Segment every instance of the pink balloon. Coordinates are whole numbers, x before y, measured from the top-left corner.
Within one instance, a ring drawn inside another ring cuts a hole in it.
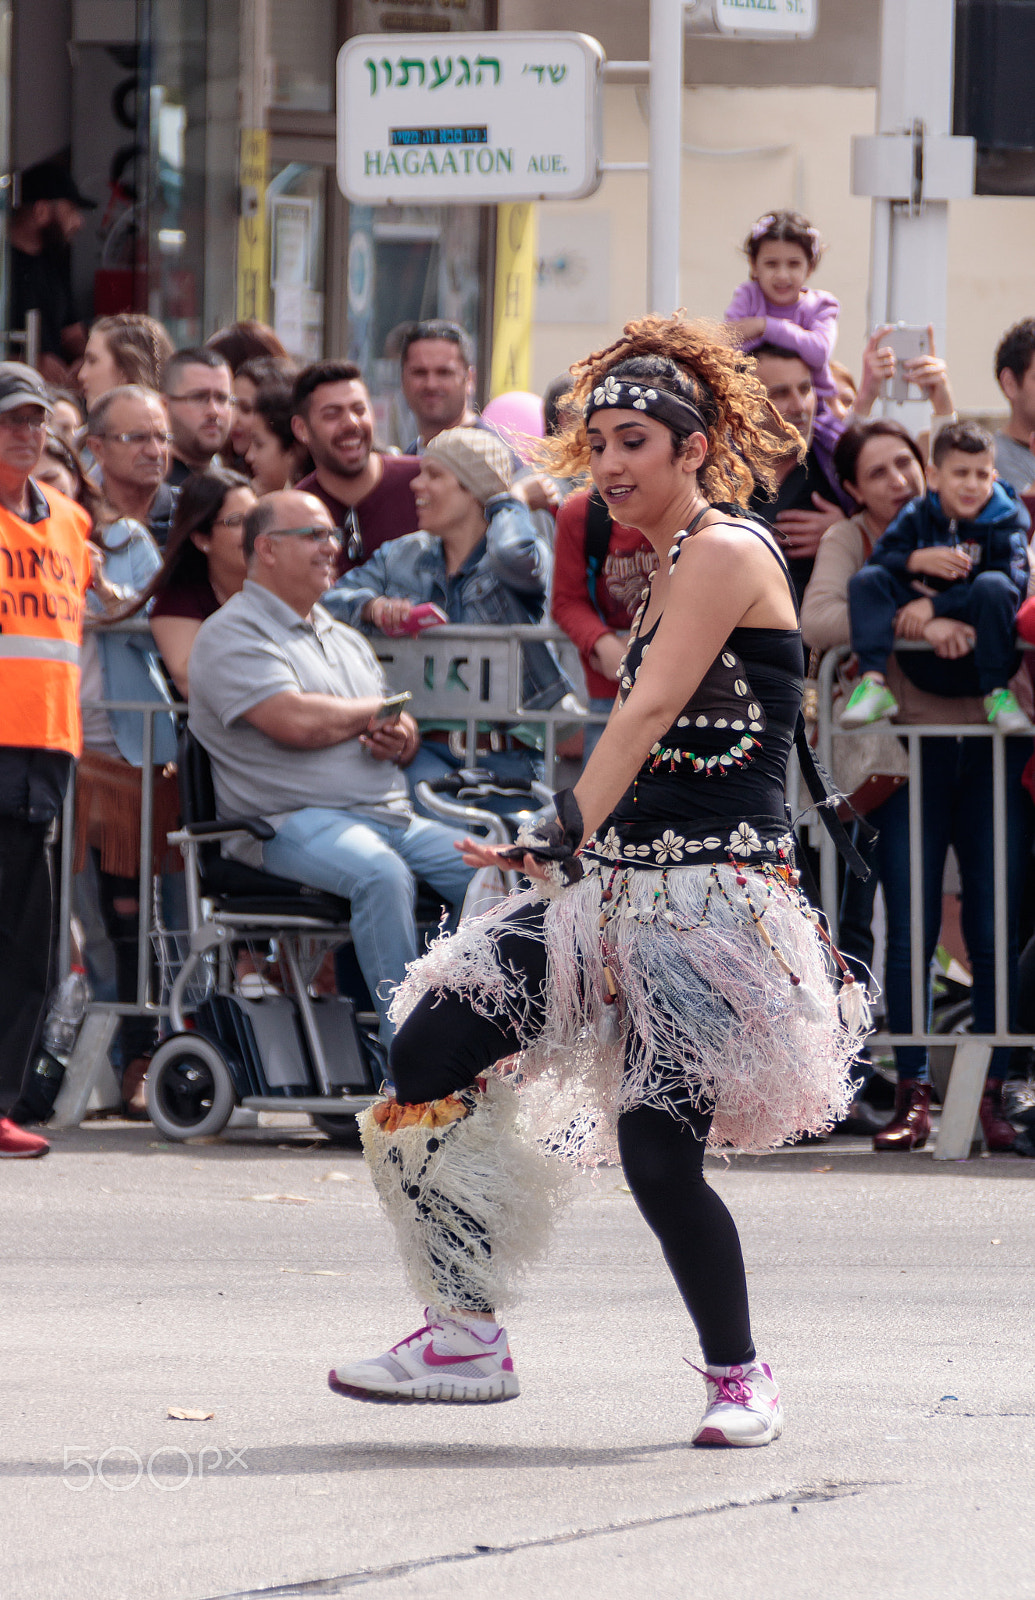
[[[543,407],[540,397],[529,392],[511,391],[491,399],[482,411],[482,418],[494,428],[513,451],[524,461],[528,461],[527,440],[543,438],[545,431]]]

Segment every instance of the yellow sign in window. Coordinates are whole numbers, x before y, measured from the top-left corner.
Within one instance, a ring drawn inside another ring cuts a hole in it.
[[[491,396],[516,390],[529,391],[531,386],[531,349],[536,271],[536,220],[534,204],[523,203],[498,206],[497,213],[496,264],[493,343],[491,370]]]
[[[240,207],[237,260],[237,319],[253,318],[263,322],[268,322],[269,288],[267,210],[266,196],[268,163],[268,132],[264,129],[241,129],[240,162]]]

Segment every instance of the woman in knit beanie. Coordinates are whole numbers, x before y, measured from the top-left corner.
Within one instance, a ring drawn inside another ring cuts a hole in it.
[[[419,475],[412,481],[420,531],[383,543],[364,565],[347,572],[321,602],[336,618],[366,631],[396,635],[409,632],[414,606],[429,603],[438,606],[452,624],[505,625],[543,622],[552,571],[552,550],[519,492],[513,486],[513,456],[497,435],[481,428],[461,427],[440,432],[427,444]],[[422,745],[406,771],[412,793],[419,780],[432,780],[465,766],[487,767],[509,785],[542,775],[534,728],[487,727],[479,736],[477,752],[466,751],[461,724],[438,721],[421,725]],[[522,705],[532,711],[556,706],[572,690],[548,644],[534,640],[523,648]]]

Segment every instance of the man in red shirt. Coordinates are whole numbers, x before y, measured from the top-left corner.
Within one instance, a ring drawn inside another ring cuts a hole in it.
[[[373,449],[374,420],[370,399],[360,368],[351,362],[331,360],[311,364],[300,372],[294,384],[292,425],[297,438],[309,449],[316,470],[295,486],[322,499],[344,537],[340,574],[367,560],[384,541],[417,531],[417,511],[410,484],[422,466],[417,457],[384,455]]]
[[[602,504],[593,512],[608,522],[606,545],[602,543],[599,563],[590,571],[588,530],[591,495],[587,490],[569,496],[558,512],[554,545],[554,573],[551,608],[553,619],[578,648],[585,675],[591,713],[609,714],[618,690],[617,671],[628,641],[628,633],[648,577],[656,564],[656,555],[643,533],[612,521]],[[584,735],[584,759],[589,758],[602,731],[603,723],[587,724]]]

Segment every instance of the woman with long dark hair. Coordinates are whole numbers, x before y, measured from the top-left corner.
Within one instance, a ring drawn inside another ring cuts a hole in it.
[[[187,664],[193,643],[202,622],[243,586],[246,568],[243,552],[243,523],[256,498],[245,476],[224,468],[213,468],[186,478],[181,488],[162,563],[145,589],[120,615],[131,616],[149,604],[152,633],[166,667],[181,697],[188,698]]]
[[[752,1342],[744,1265],[735,1223],[702,1169],[706,1145],[763,1149],[830,1124],[848,1102],[847,1073],[864,1025],[864,1007],[836,996],[816,915],[798,892],[785,794],[786,767],[800,707],[803,667],[793,585],[772,534],[744,514],[754,482],[771,483],[790,436],[730,335],[715,327],[650,316],[629,324],[615,343],[574,366],[574,421],[553,451],[553,465],[567,475],[588,469],[613,516],[645,532],[660,560],[634,622],[613,714],[576,787],[556,796],[557,819],[518,840],[532,885],[435,944],[410,970],[392,1005],[399,1030],[389,1056],[395,1093],[363,1117],[364,1150],[414,1285],[429,1303],[424,1326],[383,1356],[338,1367],[329,1378],[335,1391],[365,1400],[498,1401],[519,1393],[499,1310],[518,1272],[543,1242],[558,1187],[550,1162],[517,1134],[525,1107],[545,1150],[588,1162],[619,1158],[640,1210],[655,1233],[702,1344],[707,1408],[692,1438],[698,1444],[765,1446],[783,1427],[778,1387]],[[500,864],[497,850],[467,839],[464,858],[474,865]],[[518,1085],[492,1068],[517,1054]]]

